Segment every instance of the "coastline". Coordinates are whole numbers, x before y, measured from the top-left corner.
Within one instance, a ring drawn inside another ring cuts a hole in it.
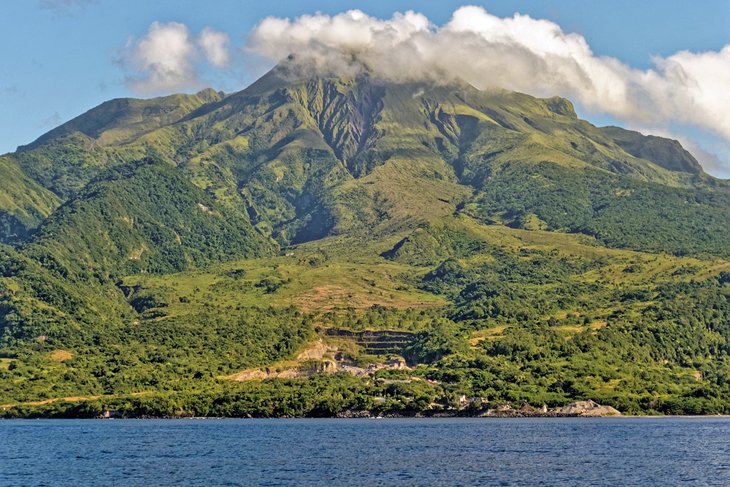
[[[444,415],[434,416],[416,415],[412,416],[402,415],[369,416],[365,417],[321,416],[283,416],[269,417],[259,416],[255,417],[231,416],[127,416],[115,418],[56,416],[16,417],[6,417],[0,418],[0,423],[4,423],[36,421],[82,421],[105,422],[128,421],[267,421],[343,421],[371,420],[375,421],[386,420],[421,420],[426,421],[449,420],[579,420],[612,420],[627,421],[644,419],[653,420],[698,420],[707,419],[730,420],[730,415],[726,414],[710,415],[660,415],[649,414],[645,415],[595,416],[486,416]]]
[[[345,411],[334,415],[273,416],[259,415],[221,416],[171,415],[58,415],[48,414],[5,416],[0,417],[0,421],[47,420],[93,420],[97,421],[130,420],[299,420],[392,420],[409,419],[428,420],[451,419],[483,419],[487,420],[516,419],[618,419],[624,420],[647,419],[730,419],[730,414],[709,415],[705,414],[693,415],[631,414],[607,415],[553,414],[493,414],[456,412],[450,413],[442,412],[429,414],[424,412],[404,413],[391,413],[383,414],[361,411]]]

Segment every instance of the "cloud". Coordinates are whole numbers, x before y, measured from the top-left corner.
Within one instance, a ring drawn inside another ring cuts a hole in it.
[[[229,60],[228,48],[229,40],[227,34],[208,28],[204,29],[197,38],[192,36],[184,24],[173,22],[166,23],[152,22],[146,35],[138,39],[130,39],[121,56],[120,63],[124,69],[133,73],[127,75],[126,82],[131,89],[141,94],[152,94],[199,87],[201,83],[199,73],[203,61],[220,68],[226,66]]]
[[[128,84],[133,90],[144,93],[155,92],[171,89],[187,88],[197,84],[197,77],[193,65],[193,57],[195,53],[195,48],[186,26],[182,24],[173,22],[165,24],[154,22],[150,27],[146,36],[139,40],[129,41],[124,61],[126,66],[141,74],[136,77],[128,77]]]
[[[655,57],[651,69],[636,69],[614,58],[594,55],[584,36],[565,32],[553,22],[519,14],[501,19],[480,7],[468,6],[457,9],[448,23],[437,27],[424,15],[412,12],[398,13],[386,20],[375,18],[356,10],[333,15],[304,15],[293,20],[270,17],[265,19],[254,28],[245,47],[247,51],[278,61],[291,54],[319,71],[352,73],[367,66],[381,76],[398,81],[418,79],[445,80],[460,78],[481,89],[497,87],[543,96],[561,95],[577,101],[586,111],[609,115],[630,124],[658,129],[684,125],[697,127],[730,142],[730,57],[730,44],[719,51],[699,52],[682,51],[667,57]]]
[[[205,28],[201,33],[198,40],[200,46],[210,63],[214,66],[219,67],[223,67],[227,66],[230,60],[229,49],[229,39],[228,35],[222,32],[215,31],[209,28]]]

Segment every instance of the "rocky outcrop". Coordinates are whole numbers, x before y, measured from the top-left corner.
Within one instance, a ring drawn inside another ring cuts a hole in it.
[[[303,350],[297,355],[296,360],[279,362],[266,367],[247,369],[231,375],[228,379],[238,381],[260,380],[278,378],[283,379],[304,378],[323,373],[330,374],[345,372],[357,377],[367,377],[382,369],[403,370],[410,370],[404,358],[399,356],[392,356],[383,362],[375,363],[365,366],[360,366],[346,353],[340,350],[340,346],[319,339]]]
[[[578,401],[567,405],[561,408],[557,412],[558,414],[564,416],[582,416],[589,417],[612,416],[620,416],[621,414],[618,410],[610,406],[601,405],[591,400],[584,401]]]
[[[535,408],[528,404],[523,405],[521,409],[515,409],[509,404],[502,404],[488,409],[478,415],[486,417],[595,417],[622,416],[621,412],[610,406],[601,405],[592,400],[578,401],[562,407],[552,408],[549,409],[545,404],[540,408]]]
[[[322,360],[327,355],[338,351],[338,347],[335,345],[326,344],[320,339],[313,344],[305,349],[297,356],[297,360],[301,361],[308,360]]]
[[[313,376],[320,373],[332,374],[339,371],[338,364],[332,360],[327,359],[323,360],[309,360],[292,366],[279,368],[277,367],[268,367],[249,369],[239,372],[228,377],[229,379],[240,382],[255,380],[273,379],[274,378],[282,379],[305,378]]]

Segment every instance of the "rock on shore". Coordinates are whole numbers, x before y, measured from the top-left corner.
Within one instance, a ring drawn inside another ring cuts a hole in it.
[[[589,417],[604,416],[619,416],[622,414],[617,410],[610,406],[601,405],[591,400],[579,401],[566,405],[558,410],[558,415],[575,416],[585,416]]]

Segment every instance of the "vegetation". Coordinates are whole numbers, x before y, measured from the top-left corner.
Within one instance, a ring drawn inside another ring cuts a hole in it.
[[[568,100],[535,98],[517,93],[483,93],[465,85],[385,84],[372,75],[353,79],[296,79],[284,64],[239,94],[225,95],[211,91],[152,100],[114,100],[86,113],[0,161],[0,413],[5,416],[96,416],[107,409],[125,415],[329,416],[353,410],[381,414],[475,414],[507,404],[557,407],[579,399],[592,399],[630,414],[730,414],[730,186],[703,173],[694,158],[676,142],[613,128],[597,128],[577,119]],[[392,366],[395,351],[409,367]]]
[[[60,204],[57,196],[42,186],[24,173],[12,156],[0,156],[0,181],[2,181],[2,192],[0,192],[0,243],[10,243],[20,241],[28,237],[31,230],[35,228]]]
[[[669,252],[678,255],[710,254],[726,257],[730,256],[730,233],[726,231],[730,223],[727,213],[721,210],[730,204],[730,193],[726,188],[700,187],[693,190],[643,182],[597,171],[578,171],[544,163],[527,168],[510,166],[501,168],[493,174],[467,211],[483,221],[500,221],[519,228],[528,228],[531,215],[547,229],[582,233],[594,236],[607,246],[657,252]]]

